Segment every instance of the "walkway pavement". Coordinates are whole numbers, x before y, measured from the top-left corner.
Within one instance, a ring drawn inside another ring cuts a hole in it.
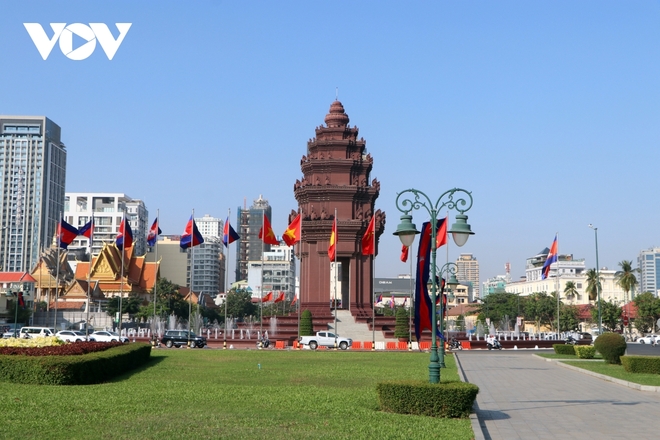
[[[475,406],[484,439],[512,439],[646,439],[657,438],[660,433],[660,393],[635,390],[581,373],[535,357],[528,352],[503,352],[461,351],[458,358],[468,382],[478,385],[480,389]],[[475,431],[476,439],[482,437]]]

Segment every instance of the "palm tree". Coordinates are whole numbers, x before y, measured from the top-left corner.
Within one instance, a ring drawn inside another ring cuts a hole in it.
[[[564,294],[565,294],[567,299],[573,299],[578,293],[576,285],[573,281],[567,281],[565,285]]]
[[[586,291],[589,297],[589,301],[596,301],[598,297],[598,293],[601,289],[601,283],[599,277],[599,273],[594,269],[589,269],[586,273],[587,282]]]
[[[621,268],[621,271],[618,271],[615,275],[615,280],[616,284],[622,288],[625,292],[625,296],[624,305],[628,303],[628,295],[632,289],[633,291],[638,283],[638,282],[634,273],[640,271],[637,269],[632,269],[632,262],[628,260],[624,260],[618,263]],[[628,319],[628,332],[630,337],[630,318],[626,309],[626,315]]]

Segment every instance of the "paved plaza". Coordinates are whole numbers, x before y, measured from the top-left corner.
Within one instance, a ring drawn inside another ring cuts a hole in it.
[[[529,352],[502,351],[498,352],[474,351],[462,351],[457,356],[468,382],[478,385],[480,389],[477,399],[476,410],[484,439],[512,439],[651,439],[660,436],[660,393],[635,390],[559,366],[556,362],[548,362],[534,356]],[[476,439],[482,435],[475,431]]]

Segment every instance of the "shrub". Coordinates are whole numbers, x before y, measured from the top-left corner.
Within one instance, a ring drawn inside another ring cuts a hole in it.
[[[313,336],[314,334],[312,315],[310,311],[306,309],[306,310],[302,311],[300,321],[300,336]]]
[[[479,389],[475,384],[461,382],[443,382],[439,384],[432,384],[420,381],[388,381],[377,384],[378,403],[381,410],[393,413],[423,415],[448,418],[463,418],[468,417],[471,411]]]
[[[150,357],[151,345],[143,343],[136,343],[117,346],[104,351],[90,353],[82,355],[60,356],[34,356],[12,355],[0,355],[0,380],[14,383],[46,385],[71,385],[100,383],[137,367],[147,362]]]
[[[394,337],[397,338],[404,338],[408,339],[410,335],[410,329],[409,316],[407,311],[403,308],[399,308],[396,313],[396,317]]]
[[[617,333],[607,332],[609,333],[604,333],[598,336],[594,343],[595,348],[603,357],[606,362],[612,364],[621,364],[620,357],[624,355],[627,345],[623,336]]]
[[[594,359],[596,350],[594,346],[587,345],[583,346],[576,346],[578,345],[574,346],[575,352],[578,358],[585,359]]]
[[[660,374],[660,358],[655,356],[621,356],[620,359],[623,366],[626,371],[632,373],[639,373]]]
[[[567,355],[575,355],[576,353],[575,348],[576,347],[570,344],[554,344],[553,347],[556,354]]]

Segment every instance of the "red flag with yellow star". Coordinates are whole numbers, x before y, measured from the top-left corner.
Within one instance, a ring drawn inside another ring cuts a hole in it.
[[[278,245],[280,244],[275,235],[268,219],[264,213],[263,218],[263,226],[260,230],[259,237],[265,244]]]
[[[289,225],[285,232],[283,233],[282,238],[288,246],[292,246],[301,239],[301,216],[299,213],[295,218]]]
[[[364,235],[362,239],[362,255],[375,255],[375,215],[372,215],[371,220]]]

